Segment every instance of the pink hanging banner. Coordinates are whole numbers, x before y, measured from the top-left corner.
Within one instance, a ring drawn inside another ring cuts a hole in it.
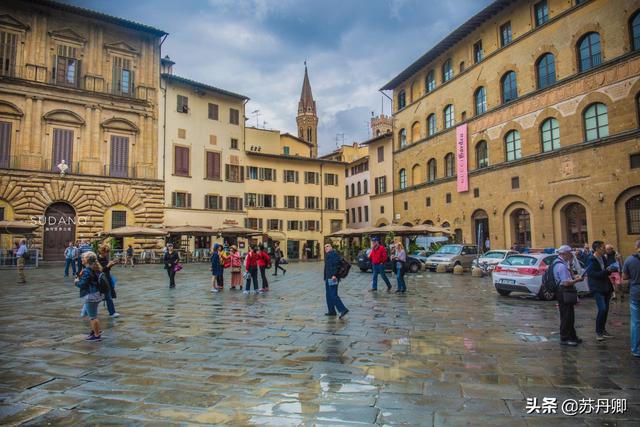
[[[457,173],[457,192],[464,192],[468,191],[468,163],[467,140],[467,123],[457,126],[456,131],[456,151]]]

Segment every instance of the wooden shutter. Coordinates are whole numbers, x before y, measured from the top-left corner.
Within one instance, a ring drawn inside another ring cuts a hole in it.
[[[177,197],[176,192],[172,192],[172,197],[171,195],[172,204],[171,202],[172,207],[176,207],[176,199]]]
[[[296,171],[296,185],[298,182],[298,171]]]
[[[239,166],[240,172],[240,181],[238,182],[244,182],[244,166]]]
[[[11,138],[12,122],[0,122],[0,168],[9,168],[10,164],[11,148]]]
[[[261,217],[258,221],[258,228],[261,232],[263,229],[263,220]]]
[[[186,193],[186,206],[187,208],[191,208],[191,193]]]
[[[64,159],[68,167],[67,172],[68,173],[72,172],[73,150],[73,130],[63,129],[54,129],[53,136],[53,149],[51,170],[58,172],[57,165]]]
[[[314,208],[316,209],[320,209],[320,199],[319,197],[315,197],[315,201]]]
[[[230,172],[229,170],[230,166],[227,164],[225,164],[225,180],[227,181],[229,180],[229,176]]]
[[[220,180],[221,165],[220,164],[220,153],[216,152],[207,152],[206,177],[213,180]]]
[[[129,137],[115,136],[115,135],[111,137],[111,152],[109,172],[110,176],[117,177],[128,177],[129,143]]]
[[[295,196],[295,208],[298,209],[299,207],[299,196]]]

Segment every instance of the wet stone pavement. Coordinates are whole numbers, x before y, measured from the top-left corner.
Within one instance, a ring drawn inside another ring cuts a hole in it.
[[[122,318],[109,319],[103,306],[100,311],[104,340],[100,343],[86,343],[87,322],[79,319],[81,302],[70,280],[63,280],[60,266],[27,271],[28,285],[17,285],[15,271],[0,270],[0,425],[253,425],[316,426],[397,425],[452,426],[640,425],[640,362],[629,353],[628,304],[612,303],[608,329],[616,338],[597,344],[594,334],[595,305],[592,298],[584,298],[576,309],[578,334],[586,340],[580,348],[561,347],[558,342],[558,316],[555,304],[528,298],[498,296],[487,279],[429,273],[408,276],[408,294],[368,293],[370,275],[353,270],[339,290],[350,312],[343,320],[325,317],[324,287],[319,278],[323,267],[320,263],[290,264],[287,276],[274,279],[268,295],[247,297],[238,291],[211,294],[207,265],[188,265],[177,275],[177,289],[168,289],[166,275],[159,265],[114,270],[119,281],[117,306]],[[613,399],[627,399],[625,414],[562,416],[559,405],[566,399]],[[558,399],[557,415],[529,415],[525,409],[527,397]]]

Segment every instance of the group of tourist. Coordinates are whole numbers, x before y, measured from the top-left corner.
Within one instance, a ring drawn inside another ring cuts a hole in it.
[[[370,291],[373,292],[377,291],[378,277],[379,275],[385,283],[389,293],[392,289],[392,285],[385,273],[386,265],[389,259],[389,255],[387,249],[380,242],[379,237],[372,237],[371,242],[372,246],[368,254],[371,261],[372,269],[372,279]],[[396,242],[391,247],[391,259],[396,276],[397,284],[396,293],[406,293],[407,289],[404,277],[407,271],[406,252],[401,242]]]
[[[638,309],[640,297],[640,239],[635,243],[636,253],[628,258],[622,264],[622,259],[615,251],[612,245],[606,244],[602,241],[594,241],[590,246],[586,245],[582,250],[575,254],[570,246],[564,245],[557,249],[559,257],[551,266],[555,282],[558,286],[558,304],[560,315],[560,336],[562,345],[576,346],[583,342],[577,335],[574,325],[575,318],[574,307],[577,301],[575,284],[587,279],[589,290],[593,294],[597,308],[595,319],[595,335],[598,342],[614,338],[612,334],[606,329],[610,302],[615,291],[623,300],[624,292],[623,283],[629,283],[630,297],[630,331],[631,351],[634,356],[640,357],[640,337],[638,333],[639,322]],[[577,257],[586,267],[581,275],[576,271],[573,260]]]

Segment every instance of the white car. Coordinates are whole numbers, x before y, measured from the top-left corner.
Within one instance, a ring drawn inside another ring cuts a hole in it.
[[[478,258],[473,260],[472,267],[479,267],[488,272],[492,272],[496,265],[497,265],[509,256],[520,254],[516,251],[510,250],[489,250],[483,254]]]
[[[512,292],[523,292],[528,294],[535,295],[544,300],[551,300],[555,299],[555,295],[551,295],[541,292],[542,278],[544,273],[557,257],[557,254],[519,254],[509,256],[497,265],[494,269],[492,275],[492,281],[497,291],[500,295],[507,296]],[[586,279],[576,284],[577,292],[589,292]]]

